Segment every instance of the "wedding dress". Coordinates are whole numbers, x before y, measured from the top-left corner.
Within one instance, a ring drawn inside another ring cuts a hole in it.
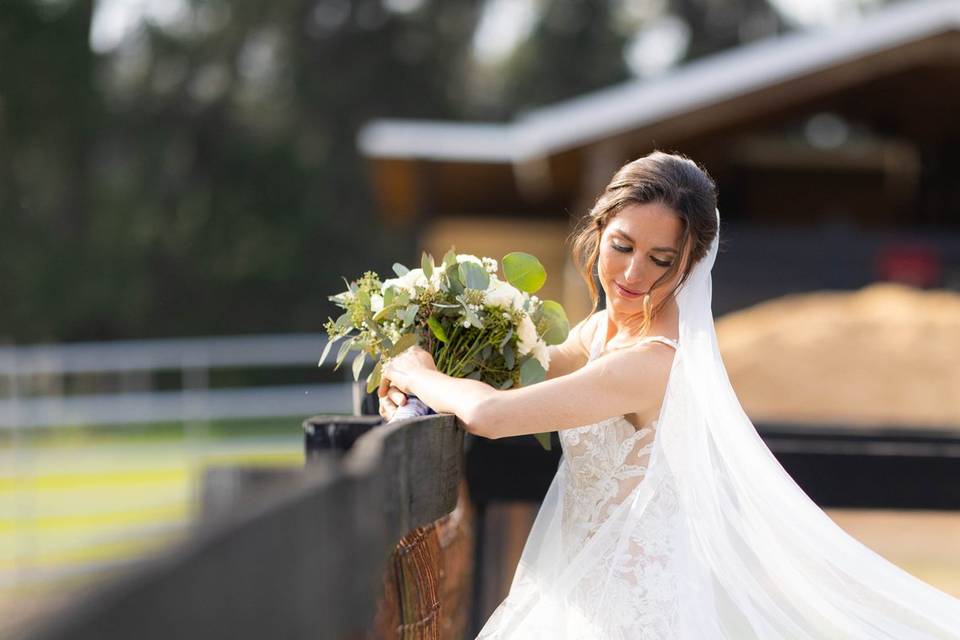
[[[825,639],[960,640],[960,600],[912,576],[847,534],[796,485],[762,441],[736,398],[720,356],[713,324],[711,272],[720,238],[717,234],[706,257],[697,263],[677,294],[680,317],[679,341],[655,335],[645,339],[667,343],[676,350],[659,416],[637,430],[623,415],[558,432],[563,454],[526,541],[508,595],[488,619],[476,640],[821,640]],[[590,349],[591,360],[599,355],[605,333],[601,328]]]

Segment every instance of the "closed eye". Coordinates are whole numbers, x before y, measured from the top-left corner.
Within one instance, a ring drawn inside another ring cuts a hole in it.
[[[655,258],[651,256],[651,260],[657,265],[664,268],[668,267],[672,265],[672,261],[662,261]],[[611,243],[612,248],[620,252],[629,253],[632,249],[629,247],[622,246],[615,243]]]

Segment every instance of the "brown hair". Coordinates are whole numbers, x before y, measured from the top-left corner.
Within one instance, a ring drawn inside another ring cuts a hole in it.
[[[599,295],[594,279],[594,271],[598,261],[601,236],[608,222],[628,204],[660,203],[672,209],[682,221],[683,227],[678,256],[667,271],[651,286],[651,291],[670,279],[683,267],[683,275],[669,295],[674,294],[687,278],[693,265],[703,258],[718,231],[718,225],[715,212],[717,205],[717,190],[714,182],[705,169],[684,155],[656,150],[647,155],[627,163],[617,171],[587,215],[583,216],[573,233],[572,252],[574,263],[587,284],[592,300],[591,314],[597,310]],[[647,333],[654,317],[670,297],[666,296],[657,309],[652,309],[649,292],[643,300],[645,316],[641,329],[641,336]]]

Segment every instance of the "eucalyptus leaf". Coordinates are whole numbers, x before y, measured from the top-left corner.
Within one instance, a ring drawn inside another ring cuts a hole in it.
[[[407,333],[402,335],[396,343],[388,352],[388,357],[394,357],[402,352],[406,349],[414,345],[418,344],[418,336],[414,333]]]
[[[388,286],[382,292],[384,303],[385,308],[392,305],[396,302],[397,295],[396,288]]]
[[[378,361],[371,373],[367,376],[366,392],[370,393],[377,389],[380,383],[382,368],[382,360],[378,360]]]
[[[499,389],[503,390],[511,388],[513,385],[513,379],[511,378],[507,378],[499,387]]]
[[[349,312],[345,312],[339,316],[335,323],[335,326],[338,330],[345,331],[352,327],[352,320],[351,316]]]
[[[463,377],[476,380],[480,380],[482,376],[482,372],[478,370],[479,371],[474,371],[468,375],[467,375]]]
[[[405,275],[409,272],[409,269],[405,266],[399,263],[393,263],[392,268],[397,277],[401,277]]]
[[[428,280],[432,278],[434,267],[434,261],[431,255],[424,251],[422,255],[421,262],[421,266],[424,274]]]
[[[552,300],[544,300],[541,309],[542,313],[541,318],[541,323],[546,327],[542,337],[545,343],[549,345],[554,345],[563,343],[566,339],[570,330],[569,322],[564,309],[560,303]]]
[[[507,343],[513,335],[513,329],[509,328],[503,339],[499,342],[498,348],[502,351]]]
[[[367,355],[365,351],[361,350],[354,358],[352,365],[352,371],[355,382],[359,380],[359,376],[361,371]]]
[[[448,271],[453,267],[457,265],[457,254],[454,246],[452,246],[444,256],[442,262],[446,267]]]
[[[318,367],[322,366],[327,356],[330,351],[333,344],[344,336],[338,336],[338,337],[331,339],[328,338],[320,359],[318,363]]]
[[[372,317],[375,322],[380,322],[399,308],[400,308],[400,305],[394,304],[385,306]]]
[[[459,275],[459,269],[448,269],[447,274],[450,291],[455,295],[459,295],[463,293],[465,289],[465,287]]]
[[[545,378],[546,371],[535,357],[529,356],[520,365],[521,386],[528,386],[543,381]]]
[[[522,252],[511,252],[503,257],[501,263],[504,274],[508,282],[520,290],[532,294],[539,290],[544,285],[547,276],[545,268],[535,256]]]
[[[492,354],[492,346],[488,344],[481,351],[481,356],[483,360],[487,360]]]
[[[466,288],[481,290],[485,290],[489,285],[490,280],[488,272],[480,265],[471,261],[460,262],[458,269],[459,275],[462,282]]]
[[[475,370],[477,365],[475,361],[471,360],[462,368],[461,373],[466,374],[471,372]]]
[[[430,316],[427,321],[427,323],[435,337],[443,343],[447,343],[448,339],[447,335],[442,325],[434,316]]]
[[[513,370],[515,363],[514,350],[511,345],[506,345],[503,350],[503,354],[505,363],[506,370]]]
[[[404,326],[410,325],[414,323],[416,316],[419,310],[419,305],[415,304],[409,304],[406,308],[402,315]]]
[[[355,340],[354,338],[350,338],[343,343],[340,348],[338,352],[336,360],[336,364],[333,370],[337,370],[342,363],[345,357],[354,344]]]

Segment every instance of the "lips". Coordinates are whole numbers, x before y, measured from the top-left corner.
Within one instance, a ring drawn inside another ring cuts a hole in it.
[[[633,298],[642,296],[642,294],[626,288],[619,284],[620,283],[615,282],[615,284],[618,288],[618,289],[624,296]]]

